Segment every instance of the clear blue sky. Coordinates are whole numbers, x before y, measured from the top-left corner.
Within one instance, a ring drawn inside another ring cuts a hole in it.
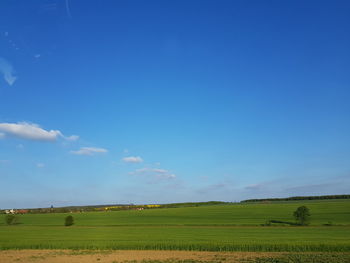
[[[350,193],[350,1],[270,1],[192,0],[160,1],[1,0],[0,8],[0,208],[53,206],[111,203],[155,203],[217,200],[232,201],[250,198]]]

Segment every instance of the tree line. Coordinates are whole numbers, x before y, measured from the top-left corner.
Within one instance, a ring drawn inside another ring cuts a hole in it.
[[[256,199],[251,199],[240,201],[243,202],[255,202],[274,201],[289,201],[308,200],[316,200],[335,199],[350,199],[350,195],[324,195],[320,196],[299,196],[283,198],[274,198]]]

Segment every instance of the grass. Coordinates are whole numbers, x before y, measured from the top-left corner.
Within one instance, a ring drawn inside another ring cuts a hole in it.
[[[233,251],[350,251],[350,200],[333,200],[331,201],[322,201],[282,203],[278,202],[274,203],[260,204],[254,203],[177,208],[136,211],[96,212],[73,214],[75,221],[75,225],[70,227],[63,227],[64,219],[68,214],[33,214],[21,215],[19,225],[13,226],[5,226],[3,218],[0,218],[0,249],[111,249],[161,249],[184,250]],[[260,225],[268,220],[293,221],[292,213],[300,205],[307,205],[311,212],[311,227],[279,226],[264,227]],[[331,220],[333,226],[323,226]]]
[[[183,260],[179,259],[175,259],[157,260],[146,260],[148,259],[140,261],[134,260],[121,261],[123,262],[114,261],[111,263],[219,263],[223,262],[219,260],[211,261],[203,260],[185,259]]]
[[[298,254],[292,253],[294,254],[288,254],[269,257],[254,257],[246,259],[238,259],[234,262],[247,263],[350,263],[350,253],[303,253]],[[184,259],[185,260],[177,259],[155,260],[144,260],[140,261],[134,260],[130,260],[118,262],[119,261],[114,261],[111,263],[223,263],[228,261],[225,257],[221,257],[210,261],[206,260]]]
[[[350,253],[304,253],[298,254],[292,253],[294,254],[289,254],[281,255],[270,257],[254,257],[246,259],[238,259],[234,262],[247,263],[350,263]],[[208,261],[206,260],[184,259],[185,260],[177,259],[155,260],[144,260],[140,261],[134,260],[130,260],[118,262],[119,261],[114,261],[111,263],[224,263],[227,259],[223,257]]]
[[[323,225],[329,222],[336,225],[350,225],[350,200],[326,200],[322,201],[288,202],[258,203],[249,203],[226,205],[218,205],[194,207],[175,208],[153,209],[138,211],[132,210],[112,212],[100,212],[74,213],[75,225],[80,226],[107,226],[130,225],[259,225],[264,223],[268,220],[276,220],[290,222],[295,222],[292,214],[299,206],[306,205],[310,210],[312,215],[311,220],[311,225]],[[20,221],[23,225],[42,226],[61,226],[67,214],[32,214],[22,215]],[[5,215],[0,215],[0,226],[5,224],[3,217]]]
[[[340,253],[320,253],[316,254],[314,253],[312,254],[288,254],[275,257],[257,257],[249,259],[242,259],[238,261],[241,263],[350,263],[350,254]],[[188,259],[183,260],[179,259],[168,259],[166,260],[153,260],[131,261],[123,261],[120,263],[220,263],[225,262],[225,259],[221,260],[220,259],[213,261],[198,260]],[[115,261],[111,263],[118,263]]]
[[[289,254],[281,256],[275,257],[260,257],[241,262],[243,263],[349,263],[350,261],[350,254],[342,253],[320,253],[314,254],[316,253],[312,254]]]
[[[0,244],[2,249],[28,249],[62,249],[66,248],[71,249],[164,249],[187,250],[230,251],[350,251],[350,244],[349,240],[350,232],[350,227],[302,227],[298,228],[286,227],[197,227],[178,226],[152,227],[69,227],[29,227],[22,226],[18,227],[6,227],[0,228]]]

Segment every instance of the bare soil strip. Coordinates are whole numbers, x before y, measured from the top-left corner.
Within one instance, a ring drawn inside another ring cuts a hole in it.
[[[0,263],[16,263],[20,262],[29,263],[33,262],[58,263],[66,262],[73,263],[88,263],[92,262],[107,263],[116,263],[130,261],[140,262],[143,260],[167,260],[171,259],[188,260],[196,260],[204,262],[215,262],[236,263],[248,258],[275,256],[283,254],[279,252],[270,253],[258,252],[209,252],[187,251],[164,251],[142,250],[120,250],[114,251],[74,250],[6,250],[4,251],[0,251]]]

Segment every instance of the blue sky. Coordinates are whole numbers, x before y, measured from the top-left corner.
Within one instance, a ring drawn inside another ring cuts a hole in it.
[[[235,201],[250,198],[349,193],[350,183],[350,3],[346,1],[158,1],[2,0],[0,7],[0,208],[54,206],[111,203],[157,203],[212,200]]]

